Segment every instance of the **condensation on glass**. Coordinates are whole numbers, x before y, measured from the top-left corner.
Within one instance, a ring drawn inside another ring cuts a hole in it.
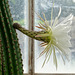
[[[60,18],[61,20],[66,17],[71,13],[74,15],[72,26],[70,34],[71,35],[71,39],[72,47],[69,49],[71,49],[70,62],[68,62],[65,58],[66,64],[64,65],[60,55],[59,54],[58,52],[57,55],[56,54],[57,57],[58,67],[57,71],[54,65],[53,66],[52,58],[52,54],[51,57],[50,61],[46,64],[45,64],[43,68],[42,69],[42,65],[44,61],[44,56],[43,56],[38,59],[37,59],[39,55],[44,48],[43,48],[38,45],[42,42],[36,41],[35,42],[35,73],[75,73],[75,0],[54,0],[53,16],[53,19],[57,16],[59,11],[59,7],[61,7],[61,13]],[[53,4],[53,0],[35,0],[35,13],[36,11],[35,16],[35,26],[38,25],[39,21],[40,23],[40,20],[37,15],[36,13],[40,14],[40,15],[43,19],[43,15],[42,12],[46,14],[47,21],[48,19],[50,22],[51,17],[50,14],[51,16],[51,11]],[[35,28],[35,30],[40,30],[37,28]]]
[[[26,0],[9,0],[9,2],[11,13],[13,18],[14,24],[16,22],[20,24],[27,29],[28,29],[28,7],[27,9],[28,5],[28,1]],[[22,57],[23,61],[23,65],[24,73],[28,73],[28,40],[27,36],[26,36],[17,30],[16,30],[18,35],[20,47],[21,49]]]

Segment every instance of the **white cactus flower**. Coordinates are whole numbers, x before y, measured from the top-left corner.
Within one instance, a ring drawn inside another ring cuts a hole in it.
[[[42,66],[42,68],[47,60],[48,62],[52,53],[53,50],[53,61],[56,67],[57,70],[57,60],[55,51],[57,50],[60,54],[65,64],[65,62],[63,56],[63,55],[66,56],[67,60],[68,58],[68,54],[70,51],[69,47],[71,47],[71,43],[70,40],[71,38],[69,34],[68,33],[70,32],[71,28],[72,21],[73,15],[71,14],[59,23],[58,20],[59,17],[61,13],[61,6],[58,14],[58,15],[53,22],[52,17],[53,10],[52,8],[51,17],[51,21],[50,25],[46,18],[44,12],[43,15],[45,20],[43,20],[38,14],[38,17],[45,23],[43,24],[40,23],[38,27],[37,25],[38,28],[43,29],[43,30],[48,32],[48,35],[47,33],[45,34],[40,34],[35,37],[44,37],[48,36],[50,38],[50,42],[48,43],[43,43],[40,45],[45,46],[47,47],[44,49],[45,50],[41,52],[39,56],[39,57],[43,55],[43,54],[47,54],[46,55],[44,62]]]

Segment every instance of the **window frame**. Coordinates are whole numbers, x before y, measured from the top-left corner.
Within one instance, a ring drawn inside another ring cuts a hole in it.
[[[34,75],[34,40],[31,38],[29,38],[29,42],[28,53],[28,57],[29,55],[28,60],[28,75]],[[34,30],[34,0],[28,0],[28,20],[29,30]],[[32,10],[32,8],[33,8],[33,9]]]

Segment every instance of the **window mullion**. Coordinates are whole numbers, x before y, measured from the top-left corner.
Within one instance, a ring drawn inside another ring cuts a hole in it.
[[[34,43],[33,39],[29,38],[29,49],[28,53],[29,57],[28,62],[28,67],[29,75],[34,75]],[[28,0],[28,21],[29,25],[28,23],[29,27],[29,30],[34,30],[34,0]]]

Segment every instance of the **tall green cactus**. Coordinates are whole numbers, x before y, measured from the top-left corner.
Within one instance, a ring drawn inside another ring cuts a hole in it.
[[[21,56],[21,51],[19,47],[17,36],[16,32],[13,27],[13,22],[9,8],[8,1],[9,0],[0,0],[0,75],[23,75],[23,71],[22,58],[21,60],[22,56],[21,58],[22,54]]]

